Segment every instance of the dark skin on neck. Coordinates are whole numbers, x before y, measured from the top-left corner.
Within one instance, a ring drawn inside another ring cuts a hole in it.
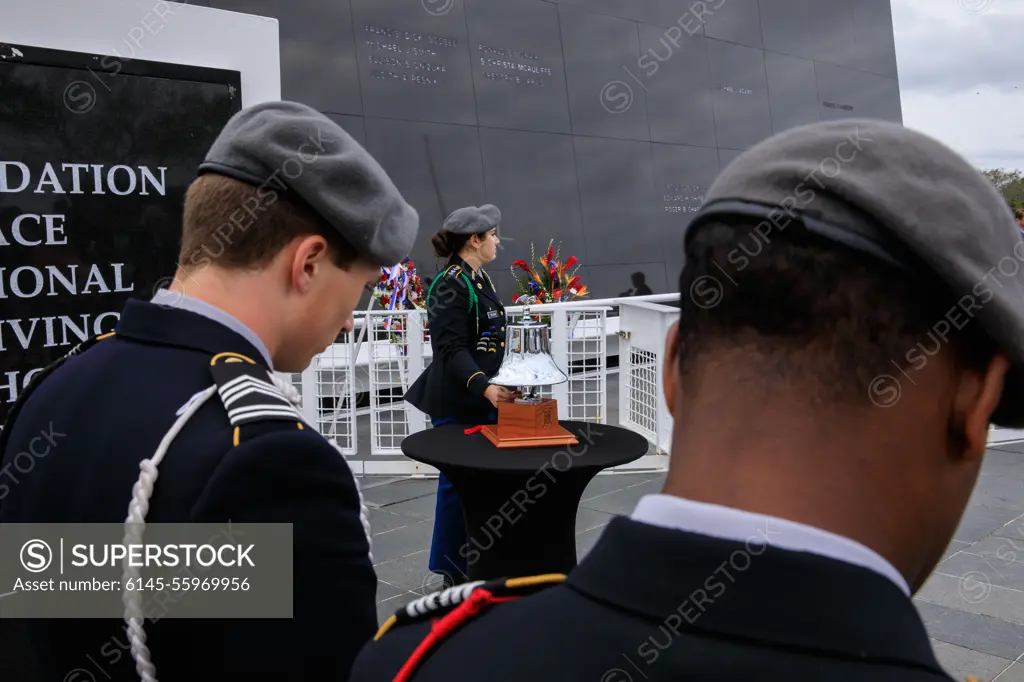
[[[977,480],[987,442],[991,414],[998,405],[1008,361],[997,355],[983,373],[956,370],[949,347],[932,356],[921,370],[908,369],[909,379],[892,366],[891,370],[902,388],[898,401],[886,408],[873,405],[866,394],[861,401],[829,406],[815,401],[813,379],[801,380],[808,385],[786,384],[771,375],[777,360],[761,358],[753,350],[729,349],[701,356],[685,380],[680,376],[677,348],[678,327],[673,325],[666,343],[665,397],[674,419],[671,464],[663,493],[795,521],[850,538],[865,545],[892,563],[916,592],[929,576],[953,536]],[[791,353],[786,365],[799,364],[799,357]],[[810,368],[803,375],[814,377]]]

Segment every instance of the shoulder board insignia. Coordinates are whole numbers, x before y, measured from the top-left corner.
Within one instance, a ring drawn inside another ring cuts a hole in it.
[[[302,423],[305,419],[293,402],[276,383],[269,370],[243,355],[232,353],[220,353],[211,360],[211,372],[232,426],[237,427],[257,421],[280,420]]]
[[[449,634],[467,623],[494,604],[515,600],[549,586],[564,582],[566,576],[561,574],[549,574],[522,578],[505,579],[483,582],[475,582],[453,587],[412,602],[389,619],[378,632],[374,639],[378,640],[401,620],[405,623],[428,620],[433,621],[430,631],[402,666],[395,680],[404,682],[410,679],[418,667],[445,639]]]
[[[374,639],[378,640],[391,629],[402,625],[441,618],[447,621],[450,617],[460,623],[480,613],[492,604],[514,600],[563,582],[567,576],[563,574],[545,574],[536,576],[486,581],[477,581],[455,586],[412,601],[389,618],[379,630]]]
[[[461,266],[457,265],[452,265],[445,271],[444,276],[447,277],[457,277],[462,271]]]

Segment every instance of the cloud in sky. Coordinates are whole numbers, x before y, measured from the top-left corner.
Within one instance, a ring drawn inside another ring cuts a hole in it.
[[[1024,8],[1022,0],[891,0],[904,124],[940,139],[979,166],[1024,169]]]

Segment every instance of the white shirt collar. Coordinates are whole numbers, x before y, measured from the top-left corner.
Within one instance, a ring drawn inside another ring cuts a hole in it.
[[[883,557],[869,548],[851,539],[804,524],[788,520],[707,503],[698,502],[670,495],[645,495],[639,502],[631,518],[637,521],[666,528],[696,533],[728,540],[770,545],[787,550],[809,552],[873,570],[894,582],[906,595],[910,596],[910,588],[903,576]]]

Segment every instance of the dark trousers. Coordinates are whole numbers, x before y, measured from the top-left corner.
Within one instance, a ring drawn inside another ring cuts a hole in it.
[[[467,551],[467,538],[464,513],[457,492],[445,475],[439,473],[432,540],[428,566],[430,572],[447,575],[455,585],[465,581],[467,577],[466,555]],[[450,423],[461,423],[459,419],[450,417],[440,418],[431,417],[431,425],[435,427]],[[483,423],[495,423],[497,414],[493,411]]]

